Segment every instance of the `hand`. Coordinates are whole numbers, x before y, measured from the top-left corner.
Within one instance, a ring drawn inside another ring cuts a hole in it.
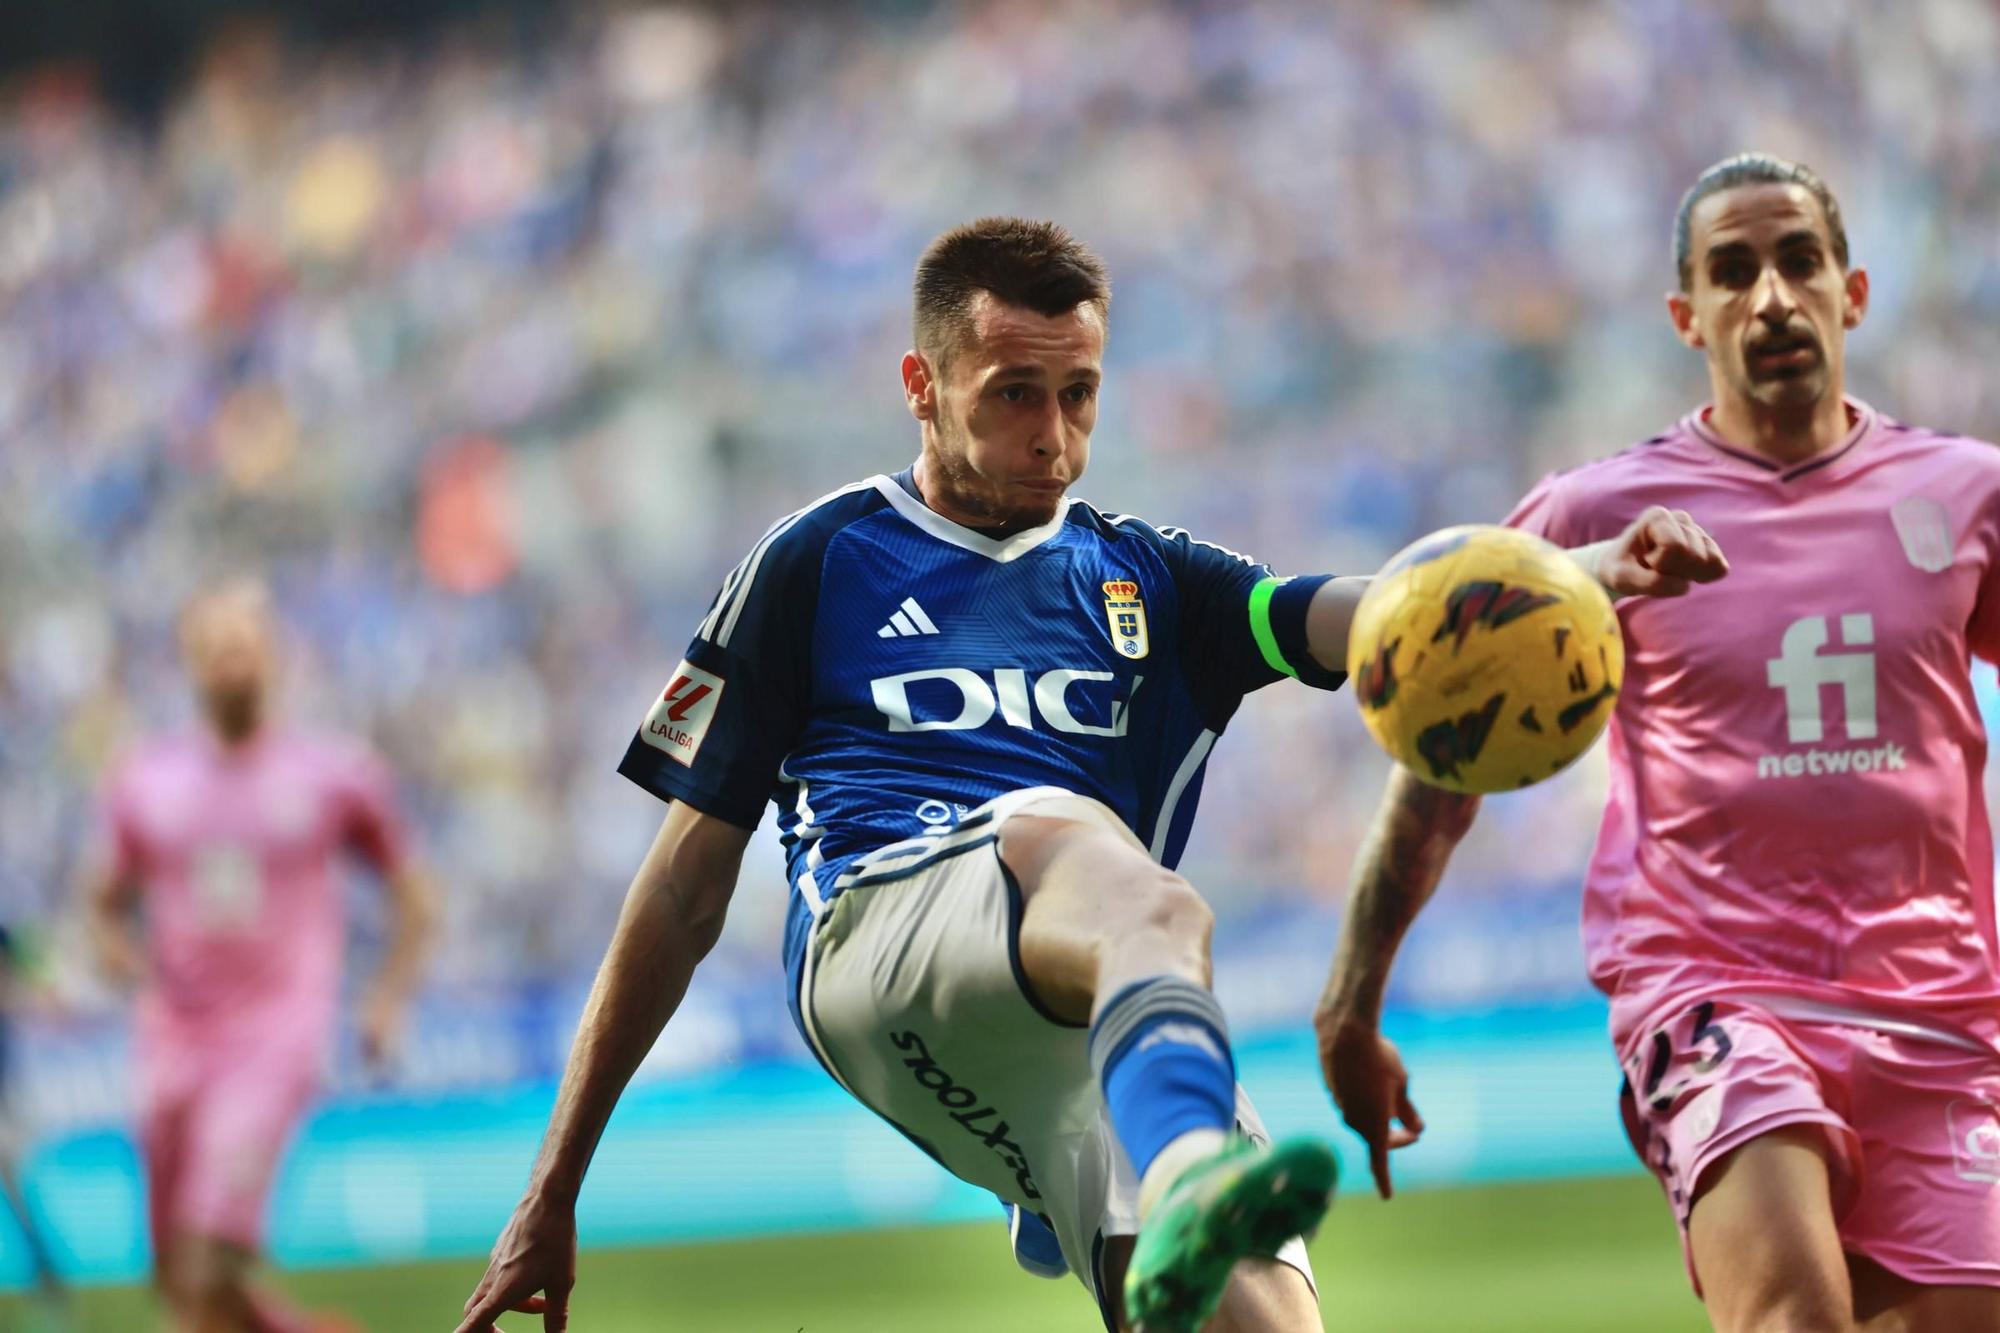
[[[1692,583],[1711,583],[1727,574],[1729,565],[1718,544],[1687,512],[1653,505],[1640,514],[1619,537],[1603,544],[1594,573],[1614,597],[1637,595],[1675,598],[1686,593]]]
[[[401,997],[388,991],[377,989],[369,992],[362,1001],[358,1018],[358,1034],[362,1056],[368,1067],[379,1070],[385,1068],[399,1051],[406,1019],[407,1004]]]
[[[1396,1047],[1370,1022],[1321,1009],[1314,1016],[1323,1075],[1344,1120],[1369,1146],[1371,1172],[1382,1199],[1393,1196],[1388,1152],[1417,1142],[1425,1126],[1408,1095],[1408,1077]]]
[[[542,1314],[544,1333],[560,1333],[568,1327],[569,1294],[574,1286],[577,1242],[573,1206],[543,1203],[532,1192],[517,1208],[492,1251],[487,1270],[464,1307],[465,1317],[454,1333],[501,1333],[495,1321],[506,1312]]]

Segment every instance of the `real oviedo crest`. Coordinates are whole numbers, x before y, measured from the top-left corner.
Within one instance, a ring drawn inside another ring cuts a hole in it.
[[[1125,658],[1138,659],[1148,656],[1149,646],[1145,613],[1138,583],[1127,580],[1115,580],[1102,583],[1109,631],[1115,649]]]

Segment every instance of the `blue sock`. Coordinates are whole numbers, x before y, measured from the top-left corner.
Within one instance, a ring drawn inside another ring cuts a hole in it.
[[[1161,976],[1130,984],[1105,1005],[1092,1024],[1089,1041],[1092,1062],[1104,1094],[1112,1124],[1126,1152],[1142,1177],[1163,1148],[1185,1132],[1200,1129],[1230,1130],[1235,1122],[1235,1071],[1224,1017],[1212,991],[1176,977]]]

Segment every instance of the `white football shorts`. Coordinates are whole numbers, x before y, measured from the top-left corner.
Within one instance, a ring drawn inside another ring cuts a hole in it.
[[[892,844],[856,862],[812,931],[802,981],[801,1009],[817,1054],[848,1091],[958,1177],[1049,1219],[1069,1266],[1107,1309],[1098,1278],[1105,1239],[1136,1234],[1138,1180],[1115,1135],[1088,1054],[1088,1027],[1063,1021],[1042,1008],[1027,986],[1018,948],[1023,899],[1018,885],[999,857],[999,831],[1007,819],[1022,813],[1097,822],[1144,849],[1110,808],[1062,788],[1038,787],[1013,791],[969,812],[950,831]],[[1241,1085],[1237,1089],[1238,1129],[1261,1142],[1269,1137]],[[1304,1243],[1295,1237],[1277,1256],[1313,1281]]]

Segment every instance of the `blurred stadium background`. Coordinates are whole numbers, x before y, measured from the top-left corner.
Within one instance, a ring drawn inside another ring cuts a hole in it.
[[[289,625],[289,710],[366,733],[393,759],[448,899],[447,924],[407,1058],[393,1079],[368,1081],[348,1052],[279,1186],[273,1249],[303,1286],[382,1330],[448,1328],[522,1180],[590,973],[659,809],[611,769],[722,575],[774,515],[915,452],[895,383],[913,258],[936,230],[986,211],[1057,217],[1106,255],[1117,286],[1105,406],[1085,496],[1188,527],[1291,569],[1365,570],[1424,529],[1501,514],[1536,476],[1648,436],[1706,392],[1662,312],[1673,204],[1701,166],[1748,146],[1812,162],[1839,192],[1876,304],[1853,343],[1856,390],[1897,417],[2000,436],[2000,19],[1985,0],[1262,3],[501,5],[78,0],[6,6],[0,151],[0,919],[32,929],[54,991],[22,1018],[14,1091],[33,1206],[88,1298],[84,1327],[140,1327],[144,1257],[122,1000],[91,977],[72,922],[98,779],[123,742],[190,716],[173,653],[172,615],[195,583],[229,568],[264,570]],[[1350,1191],[1317,1250],[1330,1327],[1433,1330],[1698,1328],[1662,1207],[1619,1139],[1614,1071],[1576,941],[1577,881],[1602,786],[1594,766],[1492,804],[1404,955],[1392,1017],[1433,1132],[1398,1162],[1415,1195],[1385,1208],[1361,1199],[1366,1163],[1343,1137]],[[782,877],[771,845],[754,852],[726,935],[611,1126],[585,1201],[584,1329],[1092,1328],[1082,1297],[1011,1273],[996,1212],[843,1099],[805,1057],[785,1015],[777,959]],[[1331,1126],[1305,1027],[1384,765],[1345,702],[1278,688],[1252,700],[1216,757],[1187,871],[1218,906],[1219,989],[1245,1042],[1245,1076],[1276,1130]],[[355,886],[356,967],[379,937],[375,895]],[[26,1274],[12,1228],[0,1241],[0,1280]]]

